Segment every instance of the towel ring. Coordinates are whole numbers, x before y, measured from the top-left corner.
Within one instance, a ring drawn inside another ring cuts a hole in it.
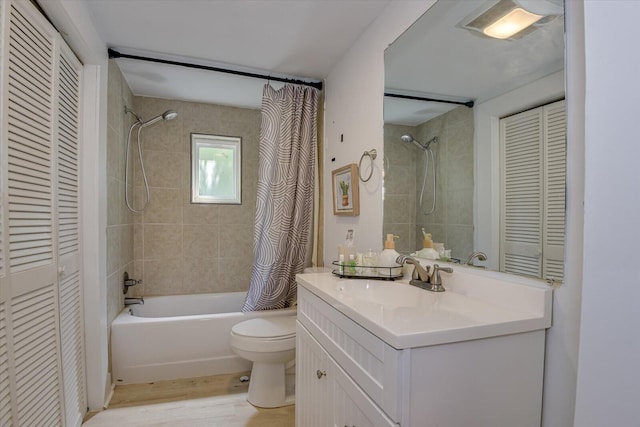
[[[358,167],[358,171],[359,177],[361,181],[366,182],[370,180],[372,176],[374,168],[373,167],[373,163],[377,156],[377,151],[376,149],[372,149],[368,151],[364,151],[363,155],[361,157]],[[366,179],[363,178],[361,174],[361,166],[362,162],[365,157],[369,157],[371,161],[371,167],[369,175]]]

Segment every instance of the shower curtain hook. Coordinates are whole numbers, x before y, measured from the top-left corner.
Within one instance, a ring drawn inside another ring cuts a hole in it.
[[[377,151],[376,149],[372,149],[368,151],[364,151],[363,155],[361,157],[358,167],[358,172],[360,180],[364,182],[368,182],[371,178],[373,173],[374,167],[374,160],[376,159],[377,155]],[[365,157],[369,157],[371,161],[371,165],[370,172],[367,178],[366,179],[362,177],[361,170],[361,166],[362,162]]]

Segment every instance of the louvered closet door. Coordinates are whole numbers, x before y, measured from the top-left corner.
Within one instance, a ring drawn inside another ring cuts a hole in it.
[[[56,92],[57,136],[57,189],[58,255],[61,352],[66,426],[80,426],[86,410],[83,312],[80,270],[79,229],[79,183],[78,179],[79,167],[80,115],[80,94],[82,65],[64,42],[60,42],[60,51],[57,57],[57,88]]]
[[[501,120],[502,185],[501,234],[501,254],[500,267],[502,271],[557,280],[563,280],[564,249],[566,157],[566,134],[565,101],[563,100],[508,117]]]
[[[3,327],[6,331],[6,369],[2,368],[2,382],[9,385],[2,387],[0,407],[3,425],[19,426],[65,425],[62,411],[57,274],[57,261],[54,184],[55,180],[55,143],[54,86],[55,64],[54,57],[56,33],[50,25],[29,2],[3,0],[2,5],[2,122],[3,261],[2,296]],[[8,404],[12,411],[6,410]]]
[[[566,178],[566,114],[565,101],[563,100],[543,107],[544,126],[545,130],[544,153],[544,180],[545,184],[544,207],[543,264],[543,277],[561,281],[563,279],[564,267],[565,208]]]
[[[501,210],[500,271],[539,277],[542,272],[543,189],[542,174],[543,160],[542,156],[543,130],[542,114],[539,108],[505,118],[500,121],[501,141]]]

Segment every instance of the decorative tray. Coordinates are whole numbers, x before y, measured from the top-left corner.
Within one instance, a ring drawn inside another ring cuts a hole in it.
[[[342,278],[354,278],[380,280],[392,280],[403,278],[402,267],[387,267],[354,265],[343,264],[345,265],[340,265],[338,261],[333,261],[332,264],[338,268],[332,269],[333,274]]]

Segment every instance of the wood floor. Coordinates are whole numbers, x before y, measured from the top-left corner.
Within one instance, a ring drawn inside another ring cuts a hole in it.
[[[295,427],[295,406],[270,409],[255,408],[245,400],[249,382],[239,382],[240,376],[250,374],[248,373],[224,375],[169,381],[161,381],[154,383],[117,386],[108,409],[88,417],[83,426],[90,427],[160,427],[164,426],[179,427],[238,427],[242,426],[253,427]]]

